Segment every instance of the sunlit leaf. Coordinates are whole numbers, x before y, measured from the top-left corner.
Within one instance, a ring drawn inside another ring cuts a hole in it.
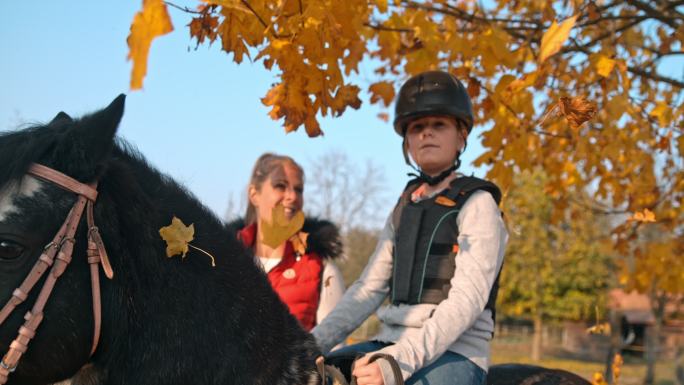
[[[567,19],[560,24],[557,24],[555,20],[544,34],[541,41],[541,46],[538,59],[539,64],[545,61],[551,56],[557,53],[568,38],[570,33],[576,22],[578,14]]]
[[[604,55],[601,55],[598,60],[596,64],[596,69],[597,73],[603,77],[608,77],[612,71],[616,64],[615,60],[609,58]]]
[[[130,86],[133,90],[142,88],[144,78],[147,72],[147,67],[148,55],[151,44],[154,39],[160,36],[171,32],[173,29],[166,5],[162,0],[143,0],[143,9],[135,15],[127,41],[129,48],[128,59],[133,61],[133,65]]]

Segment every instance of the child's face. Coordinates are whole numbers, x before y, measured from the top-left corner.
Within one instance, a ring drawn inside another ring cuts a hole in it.
[[[285,209],[285,215],[290,220],[298,211],[302,210],[303,204],[303,179],[299,169],[289,163],[285,162],[281,167],[276,168],[262,184],[260,190],[253,185],[250,186],[249,193],[249,199],[256,209],[258,218],[270,222],[271,218],[272,209],[279,204],[283,205]]]
[[[458,152],[463,148],[464,142],[464,137],[462,131],[458,129],[457,121],[451,116],[431,115],[414,120],[409,123],[407,127],[405,137],[410,155],[423,172],[433,176],[452,166],[456,158]]]

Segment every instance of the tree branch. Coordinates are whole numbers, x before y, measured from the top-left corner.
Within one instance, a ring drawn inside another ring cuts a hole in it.
[[[600,41],[605,39],[617,33],[621,32],[634,26],[650,18],[646,16],[642,16],[636,18],[630,22],[626,23],[614,30],[608,31],[598,36],[586,43],[579,45],[576,41],[576,48],[570,48],[564,49],[560,52],[567,53],[565,52],[581,51],[587,53],[587,49],[591,47]]]
[[[259,21],[264,27],[268,29],[270,26],[270,24],[267,24],[262,18],[254,9],[249,3],[249,2],[245,0],[241,0],[241,3],[246,6]]]
[[[630,4],[636,8],[646,13],[649,17],[657,19],[668,25],[675,30],[680,26],[674,21],[678,19],[664,14],[658,10],[649,6],[648,4],[645,4],[638,0],[626,0],[626,2]]]
[[[194,14],[203,14],[206,12],[200,11],[192,10],[186,7],[182,7],[173,3],[169,1],[164,1],[165,4],[169,6],[177,9],[187,13]]]
[[[405,33],[411,33],[415,32],[411,29],[407,28],[399,28],[387,27],[380,24],[373,24],[369,22],[367,22],[363,24],[363,25],[372,29],[380,31],[398,32]]]
[[[496,24],[502,22],[509,22],[514,23],[520,21],[503,19],[490,19],[470,14],[457,8],[450,9],[446,9],[419,3],[409,0],[404,2],[408,8],[418,9],[438,13],[445,15],[451,16],[459,20],[462,20],[472,24],[479,22],[485,24]],[[532,29],[536,30],[538,28],[532,28],[520,26],[510,26],[506,25],[500,27],[513,37],[519,39],[525,40],[527,37],[523,34],[515,32],[519,30],[528,30]]]
[[[627,68],[629,72],[642,77],[653,80],[670,84],[681,89],[684,88],[684,82],[674,79],[663,76],[656,73],[646,71],[640,68],[637,68],[632,66],[628,66]]]

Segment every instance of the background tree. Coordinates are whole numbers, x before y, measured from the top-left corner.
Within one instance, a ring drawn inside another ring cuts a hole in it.
[[[510,232],[504,269],[502,273],[499,306],[502,316],[532,319],[534,326],[531,358],[537,362],[541,357],[543,322],[549,321],[593,319],[596,306],[605,315],[605,299],[612,276],[610,257],[601,246],[601,235],[609,231],[606,221],[599,220],[591,213],[568,210],[562,220],[552,223],[553,201],[539,186],[543,186],[548,178],[541,169],[530,172],[524,172],[518,175],[506,201],[505,213]]]
[[[307,212],[325,219],[331,220],[339,226],[344,235],[352,229],[376,229],[382,226],[383,222],[393,204],[384,201],[384,187],[385,179],[384,172],[376,165],[371,162],[366,162],[362,167],[351,160],[344,152],[334,151],[322,155],[308,164],[306,170],[305,188],[306,200],[305,207]]]

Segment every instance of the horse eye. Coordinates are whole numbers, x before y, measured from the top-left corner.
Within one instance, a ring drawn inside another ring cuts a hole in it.
[[[8,240],[0,240],[0,260],[4,260],[6,261],[13,260],[21,256],[25,250],[24,246],[16,242]]]

